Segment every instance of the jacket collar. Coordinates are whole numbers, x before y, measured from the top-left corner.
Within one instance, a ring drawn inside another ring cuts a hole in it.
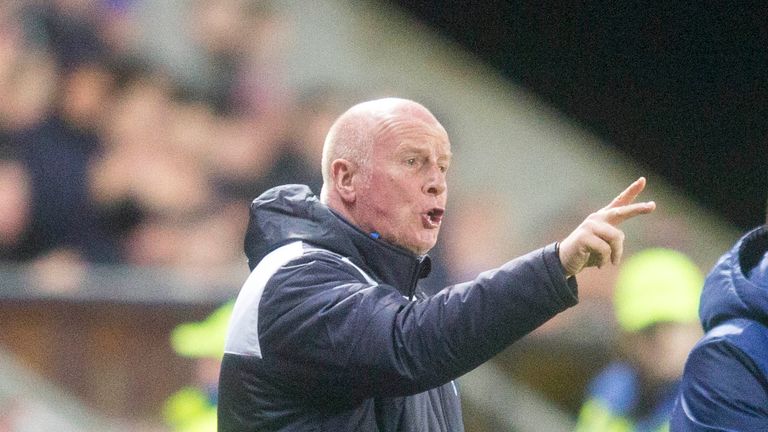
[[[250,207],[250,218],[244,245],[251,269],[269,252],[287,243],[298,240],[339,254],[348,258],[378,281],[395,287],[405,296],[411,298],[414,294],[418,280],[428,275],[431,268],[431,260],[426,256],[420,257],[403,248],[389,244],[382,240],[373,238],[323,204],[305,185],[284,185],[268,190],[253,201]]]
[[[768,288],[761,284],[757,284],[748,278],[748,272],[758,264],[768,249],[768,227],[761,226],[744,235],[733,247],[730,251],[723,255],[707,277],[701,298],[701,302],[699,310],[703,328],[707,331],[726,320],[736,318],[746,318],[759,321],[768,325]]]
[[[373,277],[383,283],[394,286],[405,296],[411,298],[414,294],[418,280],[427,276],[431,270],[431,260],[427,255],[418,256],[400,247],[387,243],[380,239],[374,238],[353,225],[333,210],[329,209],[329,213],[338,220],[340,228],[349,237],[354,248],[349,257],[352,262],[366,270],[371,272]]]
[[[764,225],[746,234],[738,247],[738,257],[740,270],[743,275],[747,275],[763,258],[768,249],[768,226]]]

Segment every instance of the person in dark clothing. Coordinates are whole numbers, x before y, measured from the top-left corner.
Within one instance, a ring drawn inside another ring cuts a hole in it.
[[[655,203],[633,203],[646,184],[641,177],[607,206],[591,215],[562,242],[551,244],[482,274],[472,281],[450,286],[429,297],[419,288],[418,281],[430,272],[430,260],[425,254],[435,245],[446,205],[446,175],[451,156],[447,132],[427,109],[412,101],[390,98],[361,103],[349,109],[332,125],[323,149],[322,170],[324,183],[319,200],[305,185],[284,185],[269,190],[254,200],[244,248],[252,271],[236,300],[229,326],[219,380],[218,430],[223,431],[463,431],[459,392],[453,380],[470,371],[559,312],[577,303],[577,286],[574,276],[585,267],[615,264],[621,259],[624,235],[616,226],[628,218],[653,211]]]
[[[727,252],[718,261],[706,279],[701,297],[699,313],[703,328],[706,333],[690,353],[685,366],[682,382],[672,415],[671,431],[681,432],[728,431],[752,432],[768,430],[768,225],[763,225],[747,233]]]
[[[99,63],[83,63],[64,75],[62,88],[54,110],[42,123],[28,130],[18,133],[19,158],[24,164],[29,174],[32,198],[31,219],[27,235],[23,242],[28,258],[33,259],[59,249],[70,249],[86,262],[107,263],[118,263],[119,253],[115,238],[103,227],[99,225],[93,204],[89,196],[88,179],[88,168],[93,155],[101,148],[101,137],[98,132],[99,119],[111,89],[111,76],[107,68]]]

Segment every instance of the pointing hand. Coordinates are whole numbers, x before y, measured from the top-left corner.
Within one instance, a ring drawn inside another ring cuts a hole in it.
[[[655,209],[656,205],[654,201],[634,203],[635,198],[644,190],[646,183],[645,177],[641,177],[633,183],[605,207],[591,214],[570,234],[559,244],[559,257],[565,271],[566,277],[574,276],[585,268],[594,266],[601,267],[609,262],[616,265],[620,262],[623,250],[624,233],[617,226],[626,220],[638,215],[651,213]]]

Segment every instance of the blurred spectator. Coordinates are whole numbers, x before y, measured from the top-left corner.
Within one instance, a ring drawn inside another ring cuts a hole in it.
[[[49,110],[58,84],[54,64],[50,57],[38,51],[26,51],[22,53],[7,52],[8,57],[0,53],[0,57],[6,57],[7,61],[4,65],[0,66],[0,100],[5,101],[0,107],[0,135],[3,135],[7,145],[13,144],[14,134],[20,131],[34,127],[45,117]]]
[[[174,432],[216,432],[218,393],[218,379],[227,327],[235,301],[230,301],[219,307],[205,319],[199,322],[183,323],[176,327],[171,336],[171,343],[177,354],[194,360],[194,376],[191,384],[181,389],[169,397],[163,407],[163,414],[167,424],[172,427]]]
[[[25,241],[35,257],[58,248],[70,248],[86,260],[94,262],[116,262],[118,257],[115,241],[103,228],[97,225],[94,210],[89,198],[88,183],[88,164],[101,145],[99,129],[111,90],[112,78],[106,67],[99,63],[83,63],[69,70],[62,79],[62,83],[52,112],[42,123],[17,135],[21,161],[25,162],[31,178],[32,194],[32,219],[28,237]]]
[[[247,203],[271,187],[281,184],[295,183],[308,185],[313,192],[319,195],[322,179],[318,172],[325,136],[333,120],[342,112],[342,92],[329,87],[319,87],[304,94],[288,116],[286,129],[275,123],[260,123],[246,117],[229,117],[220,121],[215,152],[211,157],[214,181],[218,190],[225,198]]]
[[[262,122],[272,122],[281,121],[288,109],[291,95],[283,72],[285,45],[290,39],[288,30],[283,19],[271,6],[269,1],[237,0],[202,0],[194,5],[190,26],[192,30],[191,34],[208,59],[212,79],[206,92],[206,99],[219,114],[245,114]]]
[[[18,161],[11,159],[4,159],[0,154],[0,261],[16,261],[25,257],[22,240],[28,229],[31,204],[31,189],[29,176],[24,166]]]
[[[215,149],[210,156],[211,177],[218,192],[226,199],[247,203],[266,189],[269,182],[269,176],[273,169],[274,162],[280,153],[280,145],[279,138],[282,131],[278,131],[270,123],[255,123],[245,118],[230,117],[221,119],[216,125],[216,131],[213,145]]]
[[[10,144],[12,133],[31,127],[40,121],[50,106],[53,93],[57,83],[55,65],[51,57],[39,49],[35,49],[25,38],[20,2],[2,2],[0,6],[0,98],[4,103],[0,105],[0,141],[7,141],[1,145]]]
[[[653,248],[640,251],[625,261],[620,268],[614,295],[615,314],[621,329],[619,348],[623,358],[608,365],[589,385],[589,394],[580,411],[577,432],[617,432],[646,431],[651,432],[667,430],[670,417],[687,353],[700,335],[697,319],[698,299],[704,277],[700,270],[686,255],[670,249]]]
[[[138,0],[100,0],[98,12],[99,18],[96,25],[101,40],[105,48],[113,58],[122,58],[141,57],[140,34],[142,30],[138,15]]]
[[[140,67],[116,95],[113,108],[109,111],[105,127],[105,147],[91,167],[91,189],[95,200],[101,207],[120,206],[128,202],[147,213],[169,216],[192,212],[204,207],[211,198],[204,171],[196,155],[188,150],[175,148],[169,132],[176,130],[174,105],[171,96],[171,85],[163,75]],[[196,127],[185,123],[185,127]]]
[[[123,252],[128,263],[140,265],[173,265],[208,270],[234,262],[242,253],[239,239],[244,226],[244,217],[233,213],[226,199],[218,196],[212,186],[211,177],[214,172],[212,159],[221,157],[215,132],[221,123],[206,106],[196,102],[174,98],[172,86],[163,77],[146,70],[137,73],[118,94],[113,111],[107,124],[106,148],[91,167],[93,195],[105,219],[114,227],[120,227],[124,241]],[[246,151],[249,145],[244,145],[235,151]]]
[[[108,50],[98,30],[98,24],[102,16],[98,7],[100,2],[93,0],[53,0],[49,1],[29,1],[25,10],[29,36],[32,41],[48,49],[54,56],[61,70],[66,71],[76,67],[83,63],[99,62],[105,60],[108,56]]]
[[[237,263],[242,257],[238,236],[244,228],[244,212],[235,210],[272,185],[289,181],[318,187],[315,155],[330,121],[340,112],[334,91],[315,91],[293,108],[293,93],[283,72],[285,45],[291,41],[289,24],[267,2],[246,0],[196,1],[189,10],[189,41],[199,46],[210,61],[207,90],[200,92],[193,87],[183,88],[151,64],[131,60],[144,56],[139,35],[139,7],[134,0],[29,0],[0,4],[0,99],[11,102],[0,107],[0,149],[14,161],[12,172],[25,172],[12,181],[3,176],[3,194],[28,203],[11,212],[3,209],[4,228],[9,234],[2,244],[3,259],[39,259],[43,269],[89,262],[200,267]],[[10,164],[4,164],[3,173],[11,172]]]
[[[320,171],[322,151],[326,135],[332,123],[345,109],[352,102],[346,99],[342,91],[330,86],[319,86],[307,90],[301,95],[289,117],[288,127],[280,145],[280,153],[276,157],[263,188],[259,193],[277,185],[292,183],[305,184],[318,196],[322,182]]]
[[[73,293],[80,289],[87,275],[87,264],[77,250],[67,247],[60,247],[47,252],[34,260],[31,265],[30,270],[26,275],[26,284],[35,287],[37,291],[60,295],[62,294]]]

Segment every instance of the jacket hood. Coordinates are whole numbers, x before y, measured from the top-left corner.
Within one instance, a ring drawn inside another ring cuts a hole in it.
[[[761,322],[768,325],[768,280],[759,286],[747,278],[748,272],[761,262],[765,253],[768,249],[768,227],[761,226],[743,236],[734,246],[731,250],[722,256],[707,277],[702,294],[699,312],[702,324],[706,332],[726,320],[734,318],[746,318]]]
[[[429,258],[425,256],[420,257],[404,249],[371,237],[335,213],[318,199],[306,185],[285,185],[270,189],[255,199],[250,206],[250,218],[244,242],[245,250],[251,270],[271,251],[285,244],[299,240],[320,248],[332,251],[348,258],[358,266],[380,276],[383,282],[400,288],[414,285],[418,279],[427,275],[431,266]]]

